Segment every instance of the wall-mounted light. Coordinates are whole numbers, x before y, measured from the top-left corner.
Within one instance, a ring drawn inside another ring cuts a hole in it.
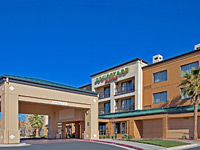
[[[90,114],[89,113],[88,109],[86,112],[86,115]]]

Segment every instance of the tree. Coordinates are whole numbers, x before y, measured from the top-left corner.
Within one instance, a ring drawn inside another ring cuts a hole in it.
[[[40,135],[39,132],[40,134],[40,129],[41,129],[44,123],[44,119],[39,115],[34,115],[36,114],[32,115],[29,117],[29,122],[31,126],[34,130],[33,135],[36,136],[37,132],[39,136]],[[38,129],[38,133],[37,131]]]
[[[194,121],[193,123],[194,127],[194,131],[193,136],[194,140],[197,140],[198,138],[197,128],[198,114],[198,107],[200,99],[200,67],[196,69],[192,69],[190,73],[184,73],[184,77],[185,79],[180,83],[182,84],[178,85],[184,87],[182,91],[182,94],[186,96],[187,95],[191,97],[191,103],[194,107]]]

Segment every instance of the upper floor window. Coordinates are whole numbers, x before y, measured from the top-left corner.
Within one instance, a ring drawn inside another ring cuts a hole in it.
[[[104,103],[104,112],[105,114],[110,113],[110,103]]]
[[[127,90],[132,88],[132,81],[130,81],[132,80],[121,83],[122,92],[123,91],[127,91]]]
[[[198,60],[197,62],[192,63],[185,65],[181,66],[181,76],[182,76],[186,75],[184,74],[185,72],[190,74],[190,73],[193,68],[196,69],[198,68],[199,64]]]
[[[110,87],[105,87],[104,90],[105,97],[110,97]]]
[[[132,104],[132,100],[130,99],[125,99],[127,100],[122,100],[121,103],[123,105],[127,105],[127,106]]]
[[[181,88],[181,99],[188,99],[192,97],[188,95],[184,95],[183,92],[183,88]]]
[[[154,79],[154,83],[165,81],[167,80],[167,70],[159,72],[153,74]]]
[[[154,102],[155,103],[166,102],[167,100],[167,92],[165,91],[166,92],[155,93],[153,94]]]
[[[103,99],[104,98],[110,97],[110,87],[105,87],[103,91],[101,92],[99,92],[99,99]]]

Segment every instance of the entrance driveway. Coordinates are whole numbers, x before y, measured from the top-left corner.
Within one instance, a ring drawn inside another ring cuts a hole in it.
[[[82,140],[70,139],[62,139],[60,140],[22,140],[23,143],[31,144],[30,146],[18,147],[1,147],[0,149],[3,150],[125,150],[122,148],[110,145],[97,143],[81,141]]]

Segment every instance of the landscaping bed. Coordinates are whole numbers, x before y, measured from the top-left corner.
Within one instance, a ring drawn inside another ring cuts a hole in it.
[[[130,141],[135,142],[148,144],[160,146],[168,148],[172,147],[177,146],[187,145],[191,143],[188,143],[177,141],[164,140],[160,139],[142,139],[140,140],[127,140]]]

